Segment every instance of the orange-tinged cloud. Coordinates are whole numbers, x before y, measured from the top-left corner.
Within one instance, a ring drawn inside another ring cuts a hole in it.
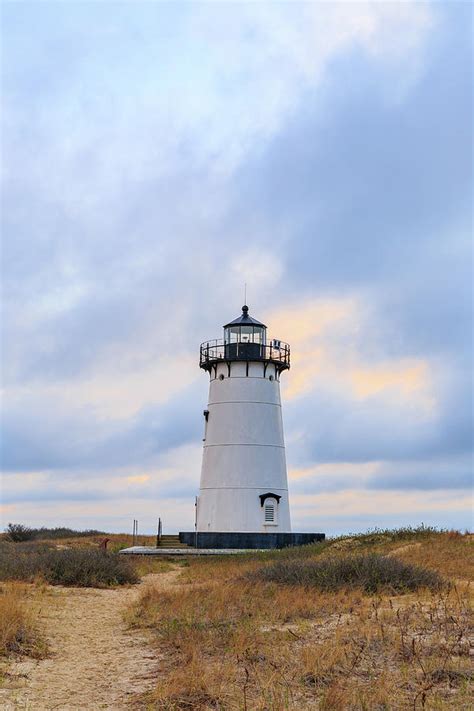
[[[352,476],[357,477],[358,484],[362,478],[370,476],[377,472],[382,463],[378,461],[371,461],[369,462],[334,462],[326,463],[304,468],[295,469],[289,470],[289,481],[322,477],[330,477],[334,475],[347,477]]]
[[[402,360],[377,364],[370,369],[358,368],[351,371],[350,376],[355,395],[360,398],[366,398],[388,388],[397,388],[407,395],[427,387],[428,381],[428,364],[422,360]]]
[[[346,321],[350,318],[356,319],[357,307],[356,299],[340,299],[313,299],[297,303],[270,313],[266,317],[266,322],[278,324],[278,334],[272,334],[288,342],[299,349],[303,347],[315,337],[323,334],[327,329],[332,329],[342,321]]]
[[[429,362],[424,359],[398,358],[367,362],[367,356],[356,344],[363,342],[364,331],[374,327],[366,322],[367,308],[361,299],[351,298],[312,299],[297,303],[266,315],[267,322],[278,324],[278,337],[290,343],[292,367],[282,380],[283,397],[287,400],[306,395],[320,386],[331,389],[339,394],[361,400],[377,395],[386,398],[388,406],[394,403],[419,410],[422,416],[433,416],[436,403],[433,392],[433,381]]]
[[[144,483],[150,480],[151,476],[148,474],[144,474],[142,475],[138,475],[128,476],[126,479],[127,482],[133,484],[137,484]]]
[[[283,394],[286,399],[291,399],[307,393],[315,387],[319,379],[325,377],[331,360],[329,349],[329,345],[345,337],[359,321],[357,314],[359,306],[355,298],[311,299],[296,303],[266,315],[266,322],[278,324],[278,333],[274,335],[290,343],[292,367],[283,382]],[[335,372],[331,377],[335,379]]]
[[[291,399],[303,394],[315,387],[319,378],[325,370],[325,353],[323,347],[320,347],[298,353],[293,352],[291,358],[292,366],[292,370],[287,379],[283,380],[283,390],[285,398]]]
[[[9,503],[11,504],[0,504],[0,512],[2,515],[7,513],[13,511],[18,508],[18,504]]]

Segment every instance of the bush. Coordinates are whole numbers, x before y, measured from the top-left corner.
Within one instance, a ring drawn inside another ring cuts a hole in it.
[[[396,529],[385,529],[375,528],[361,535],[362,540],[369,542],[377,542],[377,538],[386,539],[393,541],[404,541],[409,540],[411,541],[430,538],[437,535],[444,533],[444,529],[440,529],[432,526],[427,526],[422,523],[418,526],[414,527],[410,526],[401,527]]]
[[[405,563],[395,558],[372,554],[355,556],[329,557],[321,560],[291,561],[283,561],[249,572],[249,578],[288,585],[299,585],[318,588],[324,591],[335,591],[345,587],[354,588],[361,588],[368,593],[373,593],[384,589],[396,592],[410,591],[422,587],[437,589],[443,585],[443,580],[438,574],[415,565]]]
[[[21,542],[33,540],[35,537],[35,530],[25,526],[21,524],[17,524],[9,523],[5,530],[8,540],[15,542]]]
[[[0,580],[18,580],[31,582],[39,577],[52,585],[59,585],[83,587],[102,587],[114,585],[120,585],[138,582],[139,578],[131,562],[117,554],[112,554],[99,550],[79,549],[57,550],[41,544],[31,545],[20,548],[11,544],[3,544],[0,551]]]
[[[50,528],[42,527],[37,529],[33,529],[35,534],[35,539],[52,539],[75,538],[79,538],[106,535],[105,532],[93,529],[83,530],[85,531],[79,531],[65,527]]]
[[[77,538],[104,535],[106,533],[93,529],[78,531],[65,527],[48,528],[44,527],[38,528],[30,528],[21,524],[17,524],[9,523],[5,531],[7,539],[16,542],[20,542],[41,539],[57,539],[79,537]]]

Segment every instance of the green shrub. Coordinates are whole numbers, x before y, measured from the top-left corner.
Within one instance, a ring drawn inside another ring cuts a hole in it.
[[[362,543],[375,544],[389,541],[394,542],[394,541],[417,540],[429,538],[436,535],[442,534],[446,530],[430,526],[425,526],[423,523],[415,527],[408,526],[395,529],[384,529],[378,528],[370,529],[364,533],[355,533],[337,537],[332,540],[343,540],[349,538],[353,539]]]
[[[20,542],[29,541],[35,538],[35,530],[21,524],[17,524],[9,523],[5,530],[7,537],[7,539],[13,542]]]
[[[104,532],[93,529],[78,531],[65,527],[48,528],[44,527],[38,528],[32,528],[19,524],[9,523],[5,531],[8,540],[15,542],[20,542],[41,539],[57,539],[79,537],[85,537],[101,535],[105,535]]]
[[[393,557],[386,557],[375,554],[354,556],[332,557],[315,560],[285,560],[258,569],[248,575],[253,579],[284,584],[318,588],[324,591],[335,591],[345,587],[354,588],[362,588],[365,592],[372,593],[382,590],[397,592],[410,591],[422,587],[437,589],[443,585],[443,580],[438,574],[415,565],[405,563]]]
[[[94,536],[106,535],[105,532],[94,529],[79,531],[65,527],[50,528],[42,527],[34,530],[36,539],[53,539],[74,538],[78,538]]]
[[[59,585],[83,587],[100,587],[136,583],[139,579],[132,562],[121,556],[100,550],[78,549],[58,550],[50,548],[48,545],[34,544],[19,547],[12,544],[5,543],[0,546],[0,580],[18,580],[30,582],[40,577],[52,585]]]

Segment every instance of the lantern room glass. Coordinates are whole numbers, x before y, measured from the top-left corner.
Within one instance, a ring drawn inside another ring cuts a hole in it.
[[[261,345],[265,345],[266,341],[266,329],[262,326],[254,326],[239,325],[235,326],[230,326],[224,329],[224,344],[239,343],[253,343]]]

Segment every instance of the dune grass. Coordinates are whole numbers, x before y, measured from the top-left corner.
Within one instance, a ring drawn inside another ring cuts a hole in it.
[[[5,657],[12,655],[24,655],[39,659],[46,655],[47,645],[36,628],[34,610],[32,604],[32,592],[25,586],[14,583],[0,585],[0,656]]]
[[[126,613],[129,625],[153,629],[163,662],[155,691],[143,702],[156,709],[302,710],[318,708],[328,711],[386,709],[471,709],[472,676],[469,664],[470,568],[466,564],[470,549],[470,536],[423,530],[399,533],[386,531],[342,538],[298,549],[223,558],[192,559],[182,572],[179,583],[166,591],[149,584]],[[379,574],[388,572],[391,581],[366,585],[368,569],[356,585],[347,558],[361,557],[372,560],[376,555]],[[294,569],[313,570],[320,565],[318,574],[335,575],[335,582],[316,586],[287,576]],[[284,569],[285,577],[266,578],[268,571]],[[441,577],[448,579],[448,585],[439,585]],[[419,562],[426,571],[419,573]]]

